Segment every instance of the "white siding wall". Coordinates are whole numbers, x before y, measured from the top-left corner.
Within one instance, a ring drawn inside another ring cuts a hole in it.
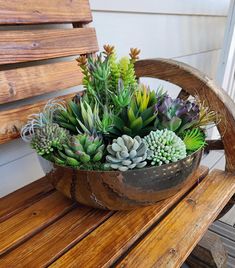
[[[142,50],[141,57],[144,58],[163,57],[172,58],[185,62],[194,66],[205,72],[211,77],[215,77],[220,52],[223,38],[229,1],[225,0],[218,1],[214,0],[199,0],[195,1],[191,0],[147,0],[143,1],[139,0],[91,0],[91,7],[93,11],[94,26],[96,27],[98,39],[100,47],[104,44],[108,43],[116,45],[118,55],[122,55],[127,54],[130,47],[138,47]],[[3,196],[30,182],[43,176],[43,173],[37,160],[36,156],[30,148],[20,140],[17,140],[0,146],[0,196]]]

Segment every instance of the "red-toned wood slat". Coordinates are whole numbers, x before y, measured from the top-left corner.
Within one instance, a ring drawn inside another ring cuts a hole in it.
[[[131,246],[147,230],[158,221],[161,217],[165,213],[180,200],[184,194],[188,192],[198,182],[199,178],[206,176],[208,169],[204,167],[200,167],[190,178],[184,188],[175,195],[168,199],[160,202],[153,206],[141,209],[133,210],[128,212],[120,211],[116,213],[84,239],[51,265],[51,267],[76,267],[79,263],[79,267],[110,267],[124,252],[128,250]],[[145,267],[141,265],[137,267]]]
[[[48,183],[48,179],[45,177],[43,178],[38,180],[2,198],[1,197],[0,208],[0,223],[15,214],[30,206],[44,197],[50,194],[54,189],[52,185]]]
[[[0,223],[0,235],[1,239],[0,248],[0,255],[7,252],[29,238],[33,235],[41,230],[57,219],[61,217],[72,208],[73,205],[71,200],[68,199],[56,191],[57,192],[52,193],[46,197],[37,202],[10,218]]]
[[[181,266],[184,261],[202,237],[209,226],[224,207],[235,192],[235,175],[231,173],[225,173],[224,171],[214,170],[203,180],[203,182],[198,186],[177,205],[175,209],[164,219],[131,251],[128,254],[116,267],[160,267],[158,268],[172,267],[176,268]]]
[[[30,104],[11,109],[12,110],[0,111],[0,144],[4,143],[11,140],[19,137],[20,135],[19,131],[26,122],[29,115],[37,113],[40,112],[48,101],[48,99],[32,104]],[[74,93],[70,94],[68,94],[64,96],[59,97],[56,99],[66,100],[70,99],[76,94]]]
[[[13,69],[13,70],[0,71],[0,82],[1,86],[0,97],[0,104],[10,102],[27,98],[47,93],[64,89],[82,84],[82,78],[83,76],[75,60],[70,62],[62,62],[31,67]]]
[[[114,213],[110,211],[95,210],[91,208],[83,206],[79,206],[60,219],[43,230],[9,253],[1,258],[1,265],[4,267],[46,267],[77,243],[85,236],[91,232],[111,216]]]
[[[70,56],[95,52],[98,50],[98,46],[97,42],[96,35],[94,28],[76,28],[72,29],[50,29],[46,30],[10,31],[1,31],[0,40],[0,64],[7,64],[24,62]]]
[[[0,24],[4,25],[9,24],[29,24],[52,23],[79,22],[91,22],[92,18],[88,0],[52,0],[54,1],[42,0],[39,1],[35,0],[0,0]]]

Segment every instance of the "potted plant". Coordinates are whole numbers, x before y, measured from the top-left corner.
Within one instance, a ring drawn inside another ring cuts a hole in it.
[[[131,49],[128,57],[117,60],[113,46],[104,46],[104,51],[95,57],[82,55],[76,60],[84,75],[83,84],[86,90],[65,103],[54,100],[49,101],[41,113],[32,116],[21,132],[23,139],[30,143],[40,157],[42,165],[56,188],[70,198],[87,205],[104,209],[111,209],[116,210],[129,209],[153,204],[174,194],[183,186],[189,176],[199,165],[206,136],[205,127],[216,120],[216,112],[210,111],[197,99],[190,100],[172,99],[162,87],[154,91],[148,87],[139,83],[135,75],[134,64],[141,52],[137,49]]]

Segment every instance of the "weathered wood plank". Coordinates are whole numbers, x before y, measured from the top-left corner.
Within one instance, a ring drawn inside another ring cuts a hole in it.
[[[73,1],[69,0],[52,0],[54,1],[42,0],[38,1],[34,0],[29,1],[27,0],[21,0],[19,5],[19,0],[1,0],[0,3],[1,10],[0,17],[0,24],[6,25],[7,24],[28,24],[51,23],[59,23],[79,21],[86,22],[91,22],[92,18],[88,0],[77,0]]]
[[[23,68],[19,68],[0,72],[0,82],[1,86],[0,97],[0,104],[10,102],[35,96],[47,93],[64,89],[82,84],[82,78],[83,76],[75,60],[71,62],[63,62]]]
[[[58,29],[19,31],[1,31],[0,40],[0,64],[7,64],[24,62],[63,57],[95,52],[98,50],[98,47],[95,30],[94,28],[76,28],[72,29]]]
[[[170,267],[179,268],[206,231],[208,227],[223,208],[234,193],[235,191],[235,178],[233,174],[226,173],[218,170],[214,170],[182,201],[178,204],[176,208],[151,231],[117,266],[118,267]]]
[[[0,208],[0,222],[1,222],[12,216],[17,213],[30,206],[34,203],[38,201],[53,191],[53,186],[49,183],[47,178],[45,177],[32,183],[6,196],[2,198],[1,197]]]
[[[71,209],[73,205],[71,200],[68,199],[62,195],[58,192],[55,192],[50,194],[50,195],[35,203],[31,206],[27,208],[10,218],[1,223],[0,224],[0,235],[1,239],[0,248],[0,255],[7,252],[32,236],[62,216]]]
[[[17,248],[1,258],[1,265],[4,267],[46,267],[77,243],[84,237],[95,229],[99,225],[111,216],[115,212],[101,210],[97,210],[83,206],[79,206],[54,223],[49,226],[18,247]]]
[[[159,220],[161,216],[165,213],[176,203],[180,200],[185,193],[195,185],[200,177],[204,177],[208,171],[206,167],[200,167],[191,177],[185,187],[174,196],[170,198],[160,202],[153,206],[127,212],[121,211],[117,212],[108,220],[65,254],[51,265],[51,267],[75,267],[78,263],[80,267],[108,267],[114,263],[139,237],[155,223]]]
[[[227,264],[228,256],[221,240],[218,235],[208,230],[198,244],[194,249],[188,258],[186,262],[189,266],[191,268],[205,267],[208,268],[227,268]]]
[[[48,101],[48,99],[32,104],[21,106],[20,107],[9,110],[0,111],[0,123],[1,121],[0,130],[0,144],[1,144],[16,138],[20,136],[19,132],[24,124],[26,123],[28,116],[40,112],[45,105]],[[64,96],[59,97],[58,99],[64,100],[72,98],[75,94],[76,93],[71,93],[73,94],[68,94]]]

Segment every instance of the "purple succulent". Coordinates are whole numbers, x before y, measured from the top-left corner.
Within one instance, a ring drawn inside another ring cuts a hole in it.
[[[161,129],[162,129],[166,128],[175,132],[180,133],[189,128],[199,120],[199,109],[198,105],[191,101],[184,101],[179,98],[173,99],[169,96],[165,96],[165,98],[159,103],[155,106],[155,109],[158,113],[157,127]]]

